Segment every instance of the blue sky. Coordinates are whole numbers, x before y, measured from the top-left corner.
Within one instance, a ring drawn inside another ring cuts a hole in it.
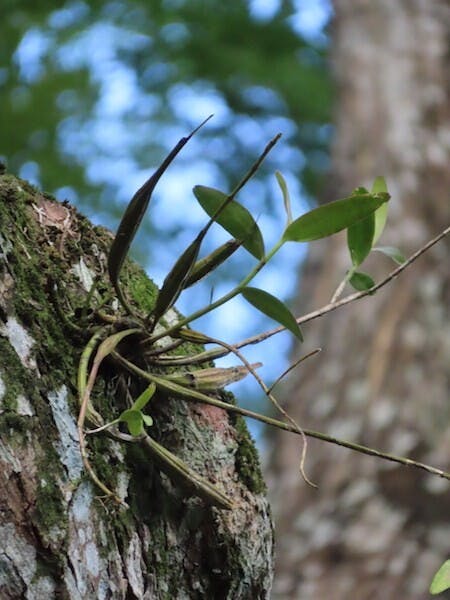
[[[137,34],[122,35],[121,31],[109,22],[98,22],[82,33],[77,39],[56,48],[52,46],[52,31],[66,27],[86,9],[86,3],[75,1],[66,8],[52,12],[48,19],[48,30],[34,29],[26,33],[17,49],[14,59],[24,84],[31,83],[40,77],[47,53],[56,51],[60,66],[69,70],[86,64],[100,93],[94,112],[88,120],[81,122],[76,118],[70,92],[63,92],[59,100],[67,109],[67,117],[59,127],[59,143],[62,151],[85,166],[87,180],[104,185],[115,185],[119,196],[125,204],[150,173],[139,168],[129,151],[135,139],[135,132],[122,117],[132,109],[141,119],[140,136],[152,135],[152,119],[161,101],[159,97],[142,94],[136,73],[117,59],[117,48],[147,43],[144,37]],[[184,158],[176,161],[158,184],[158,192],[151,208],[154,223],[183,228],[164,248],[156,262],[145,265],[149,274],[157,283],[161,282],[179,254],[191,240],[193,232],[205,223],[205,214],[186,190],[197,184],[221,187],[220,174],[212,161],[204,157],[201,131],[183,151]],[[212,85],[203,82],[192,85],[174,85],[167,99],[176,117],[194,127],[208,115],[214,112],[214,119],[206,126],[214,128],[228,121],[229,109]],[[275,325],[253,309],[241,298],[237,298],[215,313],[191,325],[231,343]],[[284,299],[288,299],[296,293],[298,268],[307,248],[292,244],[284,246],[275,260],[260,273],[254,284]],[[272,214],[267,214],[255,203],[261,182],[252,182],[239,198],[256,216],[269,249],[281,234],[285,218],[280,192],[273,176],[265,182],[272,196],[279,199]],[[291,19],[291,26],[304,36],[323,44],[328,43],[322,29],[331,17],[330,2],[323,0],[297,0],[296,13]],[[262,361],[265,367],[259,373],[270,383],[287,365],[291,334],[283,333],[259,346],[250,346],[245,354],[251,362]],[[261,125],[243,114],[233,127],[238,128],[240,137],[248,140],[249,159],[254,159],[271,137],[281,131],[287,140],[293,124],[286,119],[272,119]],[[282,141],[273,152],[281,164],[290,165],[283,172],[289,185],[295,217],[308,209],[301,187],[294,174],[301,168],[303,157],[301,151]],[[188,314],[208,301],[211,291],[209,283],[182,295],[178,303],[179,310]],[[251,5],[252,15],[261,20],[270,19],[279,4],[276,0],[252,0]],[[208,147],[209,157],[216,152],[223,156],[234,151],[231,141],[219,139]],[[166,129],[167,150],[188,131],[175,123]],[[241,398],[254,394],[256,383],[249,378],[231,388]],[[25,163],[20,176],[39,184],[40,172],[37,163]],[[219,226],[214,226],[209,241],[210,248],[222,243],[227,237]],[[55,190],[57,198],[78,202],[77,192],[69,187]],[[247,256],[245,261],[236,259],[236,281],[243,277],[252,265]],[[276,102],[270,90],[258,89],[253,91],[264,102]],[[215,298],[229,290],[230,282],[216,284],[213,291]],[[106,223],[102,214],[90,214],[97,223]],[[225,365],[237,363],[234,356],[220,361]],[[259,427],[252,423],[252,432],[258,437]],[[312,349],[304,343],[305,352]]]

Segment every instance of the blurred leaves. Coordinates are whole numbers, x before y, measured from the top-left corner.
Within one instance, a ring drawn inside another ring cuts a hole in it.
[[[92,213],[102,211],[118,216],[117,189],[130,172],[150,169],[159,162],[176,137],[201,118],[198,113],[191,116],[179,99],[186,96],[186,90],[198,91],[204,100],[212,97],[222,107],[215,123],[203,134],[207,141],[201,143],[211,149],[209,160],[215,163],[224,180],[228,181],[240,171],[249,151],[249,141],[239,128],[255,127],[255,147],[272,135],[274,127],[288,131],[286,142],[292,149],[301,147],[307,162],[292,168],[302,169],[308,192],[312,194],[324,165],[328,140],[323,128],[329,119],[331,96],[323,49],[306,42],[291,26],[289,19],[294,12],[293,3],[285,0],[270,19],[260,20],[253,15],[250,1],[238,0],[228,4],[195,0],[168,3],[163,0],[116,2],[94,0],[88,3],[66,2],[56,8],[53,2],[6,1],[0,7],[0,108],[2,131],[0,154],[7,157],[9,170],[19,173],[25,164],[25,174],[33,171],[44,189],[52,191],[62,187],[71,189],[79,204]],[[218,137],[229,138],[228,160],[223,160],[216,142]],[[118,85],[119,75],[127,86]],[[119,139],[112,145],[113,132]]]

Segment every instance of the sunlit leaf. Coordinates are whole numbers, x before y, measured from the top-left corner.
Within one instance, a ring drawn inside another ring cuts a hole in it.
[[[258,226],[248,210],[235,200],[229,203],[215,219],[222,227],[236,239],[241,241],[244,248],[259,260],[264,256],[264,244],[262,236]],[[193,190],[194,194],[202,207],[209,216],[213,217],[217,211],[227,198],[227,195],[220,191],[213,188],[202,186],[195,186]]]
[[[140,395],[133,404],[132,409],[134,410],[141,411],[146,405],[153,396],[156,390],[156,385],[152,382]]]
[[[150,415],[142,414],[142,418],[145,425],[145,426],[149,427],[153,425],[153,420],[151,416]]]
[[[242,244],[238,240],[232,239],[222,245],[207,256],[195,263],[185,283],[186,288],[194,284],[201,279],[206,276],[228,259]]]
[[[380,247],[375,247],[372,249],[382,253],[390,258],[395,262],[400,265],[404,263],[406,259],[402,253],[397,248],[393,247],[385,246]]]
[[[377,242],[381,235],[384,229],[387,217],[388,208],[388,204],[384,204],[376,210],[375,215],[375,229],[372,243],[373,245]],[[385,179],[382,177],[377,177],[374,181],[372,188],[372,194],[381,193],[387,193],[387,187]]]
[[[278,171],[276,171],[275,174],[277,181],[282,193],[285,210],[287,217],[287,222],[289,225],[292,221],[292,214],[290,196],[287,184],[282,174]]]
[[[302,332],[294,317],[286,305],[277,298],[264,290],[252,287],[246,287],[241,291],[242,295],[247,301],[264,314],[278,322],[293,333],[299,340],[303,341]]]
[[[156,324],[164,314],[175,302],[184,288],[187,279],[197,259],[201,243],[204,236],[202,232],[188,247],[179,258],[171,270],[166,277],[156,299],[155,306],[152,312],[153,323]]]
[[[141,412],[137,410],[129,409],[120,414],[119,421],[125,422],[131,435],[136,436],[142,434],[144,430],[143,421],[143,416]]]
[[[349,282],[356,290],[361,291],[365,291],[369,289],[375,285],[374,281],[368,274],[361,272],[356,271],[349,280]]]
[[[385,193],[373,194],[363,193],[358,193],[342,200],[338,200],[317,208],[303,215],[291,223],[284,232],[283,239],[287,241],[307,242],[326,237],[347,228],[368,216],[389,200],[389,194]]]
[[[446,590],[450,588],[450,560],[446,560],[439,569],[434,576],[429,590],[431,594],[435,595],[441,593]]]

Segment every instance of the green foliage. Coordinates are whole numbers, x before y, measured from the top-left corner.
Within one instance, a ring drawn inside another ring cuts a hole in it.
[[[353,271],[350,278],[349,277],[349,282],[356,290],[360,291],[364,291],[372,288],[375,284],[374,280],[367,274],[362,272],[357,271]]]
[[[241,293],[246,300],[256,308],[263,313],[288,329],[301,341],[303,341],[303,337],[300,328],[291,312],[284,303],[272,295],[265,291],[254,287],[245,287]]]
[[[7,157],[10,170],[17,173],[26,162],[38,164],[40,184],[50,191],[65,186],[77,190],[80,205],[91,212],[99,211],[117,218],[121,206],[114,200],[119,182],[108,173],[108,189],[101,194],[95,162],[126,159],[140,169],[157,162],[166,151],[174,122],[187,128],[192,118],[173,101],[186,91],[215,97],[228,117],[218,121],[210,136],[211,144],[228,131],[231,146],[230,161],[215,152],[209,157],[228,181],[235,175],[245,159],[249,142],[236,132],[245,115],[264,131],[271,119],[289,119],[291,147],[301,147],[307,158],[304,169],[307,192],[314,193],[324,165],[316,158],[327,154],[328,137],[323,135],[323,126],[330,120],[331,90],[323,49],[303,39],[289,23],[294,10],[291,2],[282,2],[271,19],[262,21],[253,16],[250,0],[237,0],[230,5],[217,1],[205,3],[201,0],[167,3],[162,0],[115,2],[113,11],[106,0],[60,6],[48,1],[36,3],[21,0],[3,3],[0,9],[0,53],[3,58],[0,101],[2,120],[2,152]],[[112,75],[122,72],[135,83],[127,105],[112,111],[112,117],[103,114],[114,93],[109,84]],[[118,146],[110,148],[110,137],[97,135],[97,130],[123,129]],[[93,42],[104,51],[90,52]]]
[[[283,237],[285,241],[308,242],[329,236],[353,225],[366,218],[389,200],[389,194],[385,193],[370,194],[366,192],[360,193],[357,189],[357,193],[353,193],[350,197],[332,202],[308,212],[292,222],[287,228]]]
[[[373,250],[380,252],[392,259],[396,263],[399,265],[403,264],[406,260],[404,256],[397,248],[388,246],[382,246],[378,247],[373,247]]]
[[[260,259],[264,256],[264,244],[261,232],[255,221],[248,210],[236,201],[234,199],[222,210],[220,215],[215,219],[225,230],[242,243],[243,247],[249,251],[255,258]],[[227,199],[227,195],[215,189],[203,186],[195,186],[193,192],[200,204],[207,214],[212,218]]]
[[[387,205],[382,205],[375,213],[375,217],[374,232],[373,236],[372,245],[376,243],[380,237],[384,229],[386,223],[387,215]],[[387,193],[387,187],[386,182],[384,178],[379,176],[374,181],[372,188],[372,193]]]
[[[144,433],[144,426],[149,427],[153,425],[153,420],[150,416],[143,413],[143,410],[156,391],[156,385],[152,382],[137,399],[133,404],[131,408],[123,411],[116,421],[119,422],[125,422],[131,435],[138,436]]]
[[[441,566],[434,576],[429,590],[431,594],[435,595],[443,592],[450,588],[450,560],[446,560]]]

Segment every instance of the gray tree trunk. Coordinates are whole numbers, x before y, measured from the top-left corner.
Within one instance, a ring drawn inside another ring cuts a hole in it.
[[[9,174],[0,174],[0,599],[180,599],[204,598],[251,599],[269,597],[272,572],[272,525],[256,452],[242,420],[212,407],[159,396],[150,403],[155,424],[150,433],[229,497],[236,507],[231,511],[212,507],[163,474],[138,444],[123,444],[102,435],[88,437],[89,458],[99,478],[129,504],[129,510],[101,497],[102,493],[87,477],[81,461],[76,425],[78,410],[76,378],[78,360],[98,317],[89,307],[88,293],[96,276],[101,278],[90,304],[110,294],[105,262],[112,235],[99,228],[94,228],[69,205],[57,203]],[[94,405],[108,420],[122,412],[127,389],[134,398],[143,386],[111,362],[102,369],[94,389]],[[128,262],[125,267],[126,293],[141,310],[148,311],[155,296],[155,288],[140,269]],[[111,313],[109,300],[103,310]],[[83,326],[78,332],[70,322]]]
[[[370,185],[376,175],[385,175],[392,196],[390,221],[380,244],[400,247],[407,255],[448,225],[450,178],[450,3],[446,0],[336,0],[332,51],[338,98],[330,198],[342,197],[359,185]],[[424,599],[433,573],[450,554],[449,483],[417,471],[313,441],[308,446],[307,473],[320,489],[309,489],[298,477],[298,439],[274,431],[270,489],[276,491],[273,496],[277,539],[277,553],[274,598],[310,600]],[[285,389],[285,408],[301,425],[398,454],[405,455],[450,470],[449,386],[450,336],[448,316],[449,290],[448,241],[441,242],[387,289],[304,327],[308,348],[324,347],[321,357],[302,366]],[[327,303],[349,263],[344,237],[335,236],[326,242],[312,243],[302,279],[297,312],[301,314]],[[363,268],[379,279],[393,266],[380,255],[372,257]]]

